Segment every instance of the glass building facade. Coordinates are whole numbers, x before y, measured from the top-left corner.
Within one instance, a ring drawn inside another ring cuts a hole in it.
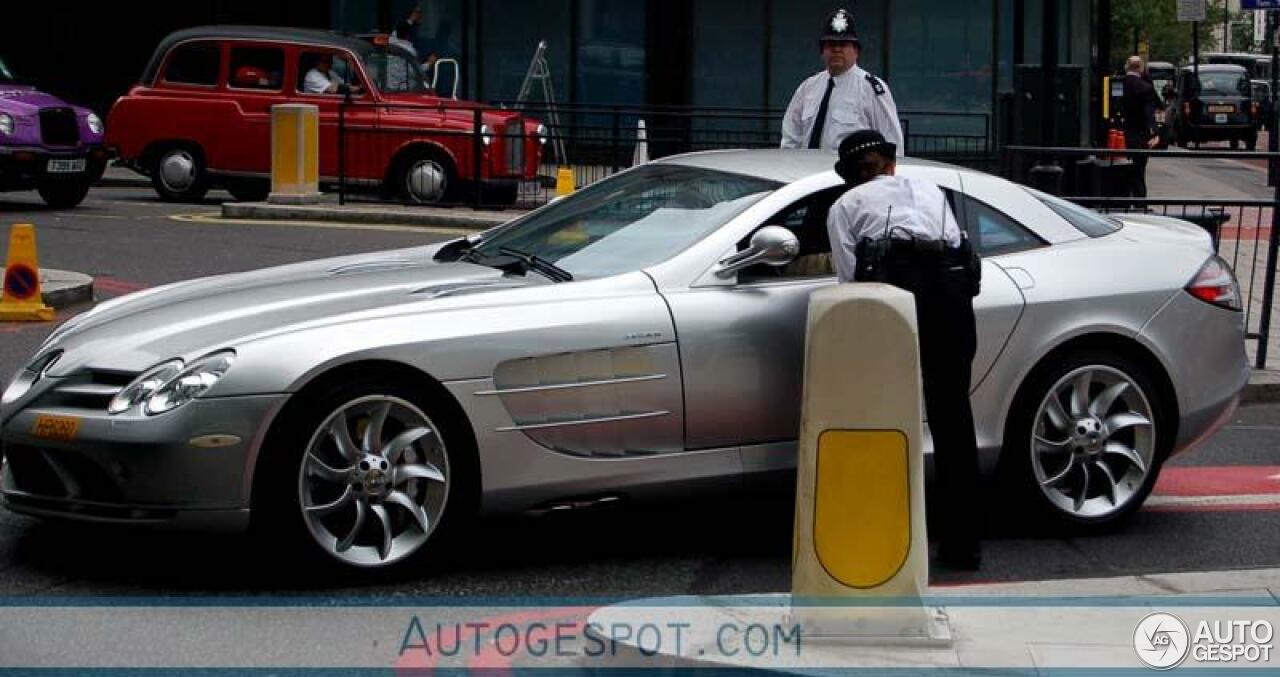
[[[618,105],[646,104],[771,109],[784,109],[800,80],[822,68],[817,39],[825,16],[842,3],[823,0],[339,0],[330,0],[333,28],[354,32],[387,31],[419,4],[426,17],[412,38],[421,53],[459,59],[462,71],[460,96],[485,101],[511,100],[517,96],[539,41],[547,42],[546,54],[556,101]],[[864,46],[860,65],[888,80],[901,111],[933,114],[969,114],[965,117],[927,116],[922,124],[951,128],[984,119],[995,129],[1016,110],[1018,89],[1037,86],[1035,72],[1042,60],[1045,0],[862,0],[850,4]],[[1087,138],[1097,0],[1056,0],[1058,16],[1050,22],[1057,35],[1060,86],[1071,89],[1061,126],[1083,141]]]

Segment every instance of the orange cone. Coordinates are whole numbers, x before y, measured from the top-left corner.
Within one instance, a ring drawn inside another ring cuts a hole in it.
[[[14,224],[11,230],[7,261],[3,277],[3,287],[0,293],[0,321],[48,321],[54,319],[55,313],[54,309],[44,304],[41,295],[40,275],[36,249],[35,227],[30,224]]]
[[[1126,146],[1123,132],[1117,129],[1111,129],[1108,135],[1108,141],[1107,148],[1110,150],[1125,150]],[[1126,159],[1124,153],[1116,153],[1107,155],[1113,161]]]

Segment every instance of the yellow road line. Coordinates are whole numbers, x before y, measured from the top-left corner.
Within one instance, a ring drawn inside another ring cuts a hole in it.
[[[210,225],[273,226],[375,231],[427,233],[447,235],[465,235],[478,232],[478,229],[428,226],[413,226],[393,224],[372,224],[298,220],[266,220],[222,218],[218,213],[170,214],[169,219],[180,222]]]

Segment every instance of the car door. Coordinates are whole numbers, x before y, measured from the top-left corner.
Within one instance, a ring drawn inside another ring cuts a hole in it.
[[[815,290],[836,283],[830,264],[830,245],[825,231],[826,211],[843,189],[823,190],[795,203],[761,224],[780,224],[795,231],[801,243],[801,255],[790,265],[779,270],[747,269],[733,285],[698,287],[664,292],[675,322],[685,380],[686,444],[691,449],[742,446],[747,470],[794,464],[794,443],[798,436],[808,298]],[[974,389],[979,385],[1002,350],[1021,314],[1023,299],[1019,290],[994,262],[985,261],[982,293],[974,300],[978,326],[978,353],[974,363]],[[960,214],[966,213],[957,193],[951,197]],[[957,191],[958,179],[948,189]]]
[[[235,141],[219,152],[213,152],[210,156],[220,156],[220,162],[212,166],[218,170],[242,173],[262,174],[271,171],[271,107],[289,102],[284,89],[285,71],[285,49],[279,45],[243,43],[233,43],[229,46],[227,80],[227,96],[234,103],[235,119],[231,121],[231,136]]]
[[[351,136],[353,132],[374,129],[377,116],[369,86],[354,55],[346,51],[316,48],[304,48],[297,53],[294,90],[290,102],[315,105],[318,109],[319,142],[319,173],[321,177],[337,177],[339,173],[338,148],[340,108],[348,98],[342,93],[316,93],[304,91],[305,76],[316,65],[322,54],[332,56],[332,72],[353,88],[351,102],[341,113],[346,118],[343,122],[348,132],[348,143],[346,149],[347,173],[352,174],[354,166],[367,164],[361,161],[369,151],[353,141],[359,137]]]

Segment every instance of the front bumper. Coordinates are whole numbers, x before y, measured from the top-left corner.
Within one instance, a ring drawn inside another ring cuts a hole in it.
[[[57,150],[39,146],[0,146],[0,190],[29,190],[46,181],[85,180],[96,182],[104,173],[109,156],[107,150],[100,144],[85,144],[77,147]],[[72,160],[87,159],[86,168],[83,172],[69,173],[49,173],[48,168],[49,160]]]
[[[287,394],[198,400],[167,414],[155,417],[109,417],[103,412],[87,416],[84,410],[30,407],[16,413],[0,429],[0,448],[6,456],[0,490],[5,506],[18,513],[87,521],[180,526],[237,530],[247,526],[254,464],[268,425],[287,399]],[[75,417],[80,425],[73,441],[58,441],[36,437],[35,432],[40,416]],[[213,435],[225,440],[221,446],[196,445],[193,441]]]

